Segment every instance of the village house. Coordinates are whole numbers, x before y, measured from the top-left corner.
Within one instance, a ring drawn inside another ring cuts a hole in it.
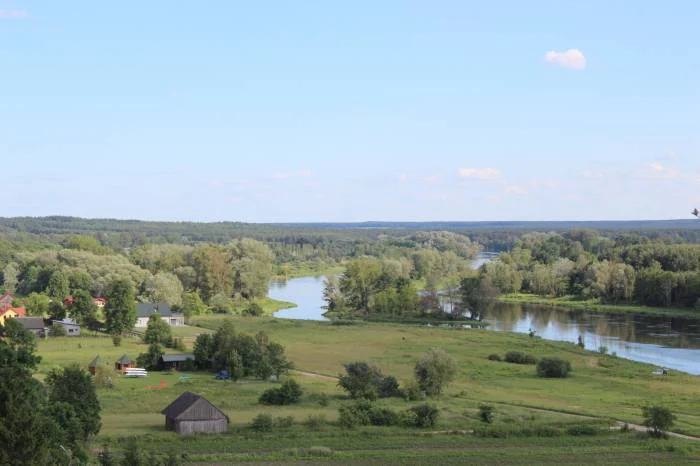
[[[48,333],[48,328],[45,326],[44,319],[40,317],[19,317],[15,320],[19,323],[22,324],[25,329],[33,333],[37,337],[45,337]]]
[[[75,321],[71,319],[64,319],[62,320],[53,320],[52,323],[54,324],[61,325],[66,331],[66,336],[80,336],[81,326]]]
[[[0,298],[0,309],[2,309],[12,307],[12,305],[14,298],[10,292],[6,291]]]
[[[229,421],[229,417],[203,397],[190,392],[185,392],[162,411],[161,413],[165,415],[165,426],[167,430],[171,430],[183,435],[189,435],[197,433],[218,433],[227,432]]]
[[[162,303],[139,303],[137,306],[137,321],[135,327],[139,328],[143,328],[147,327],[150,316],[157,313],[162,317],[160,318],[171,326],[185,326],[184,315],[185,314],[172,312],[168,304]]]
[[[15,318],[22,317],[26,316],[26,311],[24,307],[19,307],[15,308],[11,307],[7,307],[3,308],[0,308],[0,326],[4,326],[6,321],[7,320]]]

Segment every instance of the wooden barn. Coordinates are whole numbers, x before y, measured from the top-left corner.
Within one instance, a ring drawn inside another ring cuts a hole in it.
[[[165,416],[165,426],[167,430],[171,430],[183,435],[191,435],[195,433],[219,433],[226,432],[228,428],[229,419],[226,415],[207,400],[201,396],[190,392],[185,392],[162,411]]]
[[[124,353],[115,363],[115,369],[119,371],[124,372],[126,369],[134,367],[134,361],[133,361],[125,354]]]

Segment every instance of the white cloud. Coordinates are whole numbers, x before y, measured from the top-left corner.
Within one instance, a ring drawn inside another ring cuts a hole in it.
[[[460,168],[458,171],[458,176],[461,178],[467,178],[485,180],[492,180],[500,178],[501,174],[500,170],[493,168]]]
[[[586,67],[587,61],[583,53],[578,49],[569,49],[563,52],[551,51],[546,52],[544,56],[545,62],[555,64],[567,69],[580,70],[584,69]]]
[[[679,172],[673,169],[667,167],[657,162],[653,162],[649,166],[653,174],[664,178],[671,179],[676,178],[680,176]]]

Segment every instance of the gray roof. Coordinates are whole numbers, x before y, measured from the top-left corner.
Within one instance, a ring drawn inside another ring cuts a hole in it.
[[[39,317],[20,317],[15,320],[22,324],[25,329],[34,330],[42,330],[45,328],[45,324],[43,318]]]
[[[166,418],[185,420],[197,420],[228,419],[228,416],[203,397],[191,392],[185,392],[162,411]]]
[[[89,363],[88,367],[95,367],[99,366],[102,362],[102,360],[100,356],[98,355]]]
[[[63,320],[52,320],[52,323],[55,323],[60,324],[64,326],[69,326],[80,327],[80,325],[74,321],[69,319],[65,319]]]
[[[183,314],[177,313],[173,313],[168,304],[164,303],[138,303],[136,309],[138,318],[149,317],[155,313],[159,313],[163,317],[179,316]]]
[[[162,358],[163,362],[181,362],[185,361],[189,359],[193,360],[195,359],[193,354],[191,353],[186,353],[184,354],[163,354]]]
[[[116,362],[116,363],[124,365],[125,364],[129,364],[133,362],[126,354],[123,354]]]

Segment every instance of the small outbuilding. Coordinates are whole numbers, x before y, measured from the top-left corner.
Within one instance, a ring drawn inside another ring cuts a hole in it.
[[[52,323],[62,326],[65,330],[67,336],[80,336],[81,326],[75,321],[71,319],[65,319],[61,320],[53,320]]]
[[[15,320],[22,324],[25,329],[33,333],[37,337],[46,337],[48,333],[48,329],[45,324],[44,319],[40,317],[19,317]]]
[[[122,372],[129,368],[135,367],[134,365],[134,361],[133,361],[125,354],[124,353],[115,363],[115,369]]]
[[[90,374],[94,376],[96,374],[96,370],[101,364],[102,366],[102,360],[100,356],[98,355],[89,363],[88,367]]]
[[[195,359],[193,353],[187,353],[183,354],[162,354],[161,361],[164,369],[170,369],[179,370],[185,365],[186,367],[189,363],[191,370]]]
[[[171,430],[183,435],[191,435],[197,433],[220,433],[228,431],[229,417],[203,397],[199,395],[189,392],[185,392],[168,406],[161,412],[165,417],[165,424],[166,430]]]

